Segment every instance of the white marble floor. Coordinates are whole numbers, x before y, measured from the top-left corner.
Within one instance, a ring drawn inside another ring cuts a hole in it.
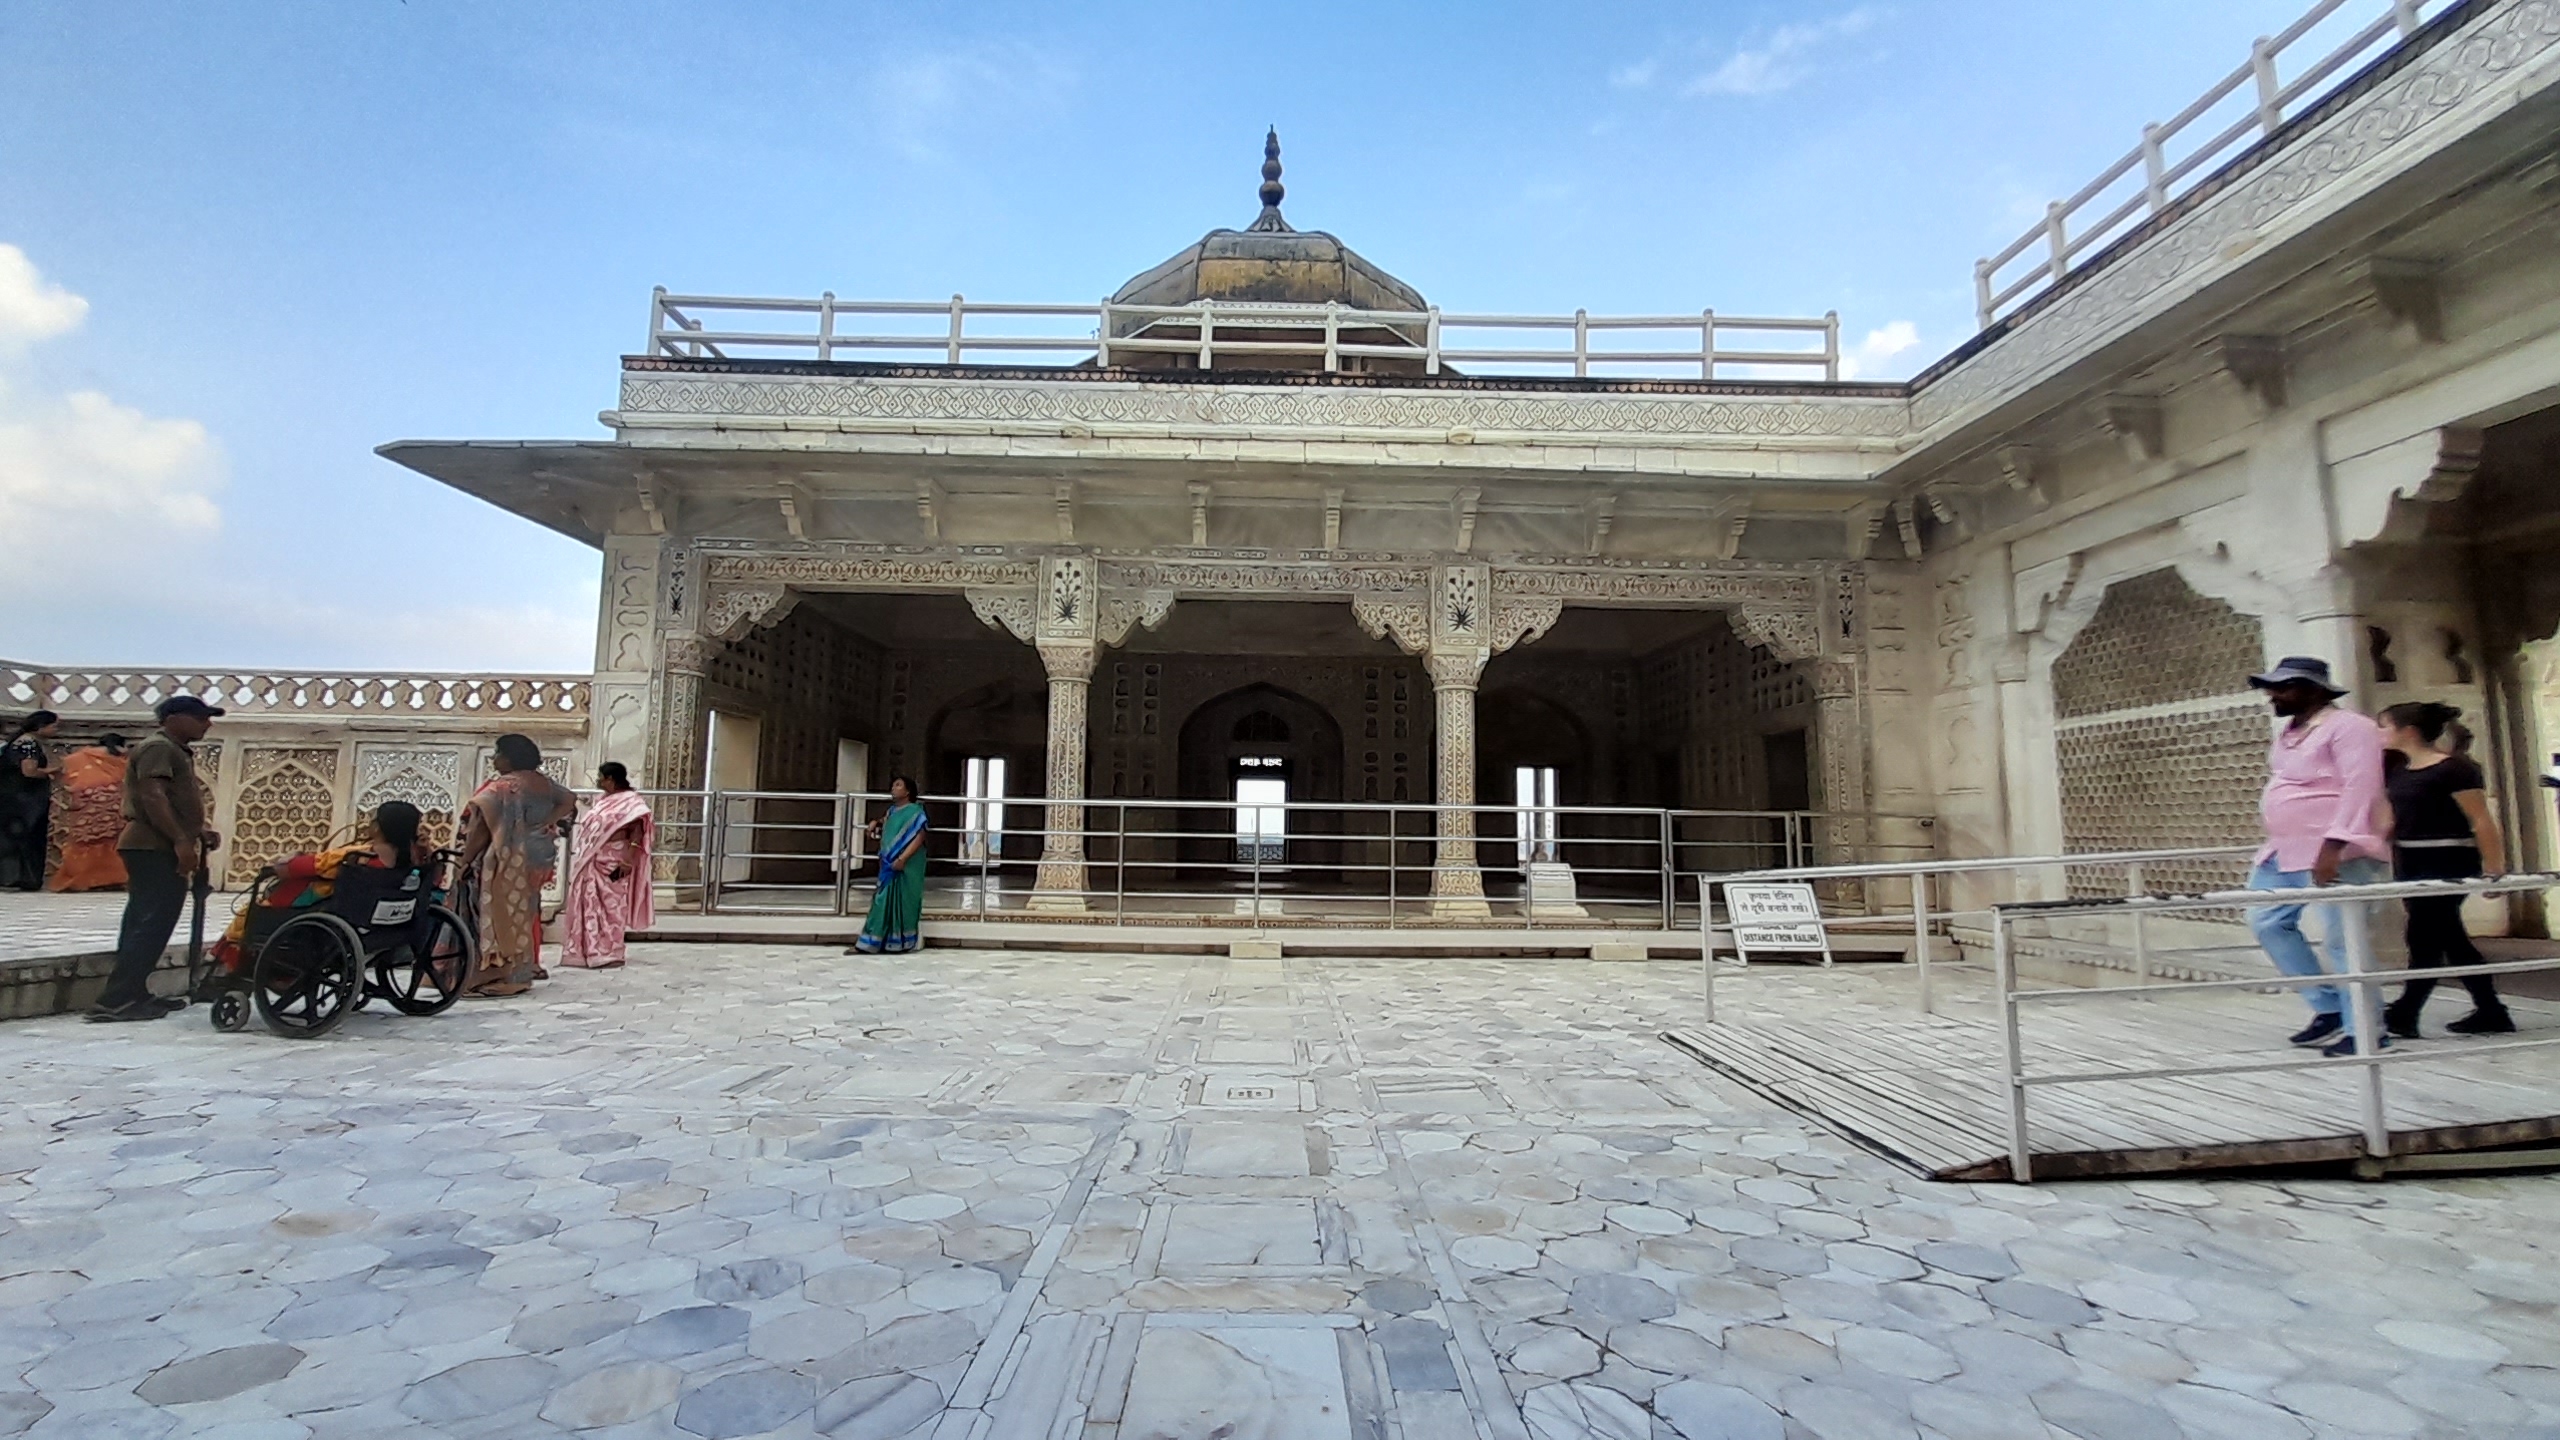
[[[1920,1180],[1722,1082],[1654,1037],[1695,1012],[1694,965],[1527,960],[1285,960],[942,951],[884,961],[804,947],[643,946],[625,971],[563,974],[526,1001],[471,1004],[429,1021],[363,1013],[323,1042],[213,1033],[193,1014],[141,1027],[41,1019],[0,1027],[0,1435],[934,1437],[938,1440],[1434,1440],[1980,1437],[2560,1436],[2560,1182],[2537,1178],[2360,1184],[2327,1180],[1959,1187]]]

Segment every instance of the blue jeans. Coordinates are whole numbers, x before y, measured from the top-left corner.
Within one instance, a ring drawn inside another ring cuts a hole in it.
[[[2334,905],[2321,905],[2330,963],[2326,966],[2301,927],[2303,904],[2258,907],[2250,912],[2250,924],[2256,938],[2281,973],[2296,976],[2346,973],[2350,969],[2344,929],[2349,913]],[[2314,884],[2309,870],[2285,871],[2271,858],[2256,862],[2246,884],[2252,890],[2279,890],[2309,888]],[[2364,857],[2349,857],[2341,861],[2337,879],[2342,883],[2373,883],[2390,878],[2386,862]],[[2347,1008],[2339,986],[2321,985],[2299,987],[2304,999],[2317,1014],[2337,1015]]]

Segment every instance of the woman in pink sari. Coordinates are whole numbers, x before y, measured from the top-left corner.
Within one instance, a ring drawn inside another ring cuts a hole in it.
[[[647,929],[654,923],[652,872],[654,819],[644,800],[630,785],[626,766],[617,761],[601,764],[596,781],[602,793],[577,823],[575,850],[562,919],[563,964],[584,968],[612,968],[624,965],[626,932]]]

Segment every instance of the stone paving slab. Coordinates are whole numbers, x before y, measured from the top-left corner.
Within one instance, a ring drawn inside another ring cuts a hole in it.
[[[2549,1180],[2131,1182],[2022,1188],[1926,1182],[1722,1081],[1651,1037],[1696,1010],[1695,965],[1523,960],[1301,959],[943,952],[881,960],[777,946],[654,945],[619,972],[569,972],[525,1001],[468,1004],[429,1020],[361,1013],[321,1042],[213,1033],[193,1013],[149,1026],[13,1023],[0,1059],[0,1436],[843,1436],[1479,1440],[2560,1435],[2560,1186]]]

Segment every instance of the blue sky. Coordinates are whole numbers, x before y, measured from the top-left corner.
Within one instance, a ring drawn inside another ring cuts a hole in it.
[[[650,286],[734,294],[1092,301],[1212,228],[1250,221],[1264,126],[1282,133],[1292,223],[1332,231],[1449,310],[1839,313],[1866,374],[1905,376],[1971,332],[1971,262],[1999,247],[2301,11],[2303,0],[1976,0],[1972,3],[1018,5],[339,3],[205,5],[15,0],[0,8],[0,656],[53,663],[584,670],[591,662],[594,553],[377,459],[373,446],[397,438],[600,437],[620,354],[639,348]]]

